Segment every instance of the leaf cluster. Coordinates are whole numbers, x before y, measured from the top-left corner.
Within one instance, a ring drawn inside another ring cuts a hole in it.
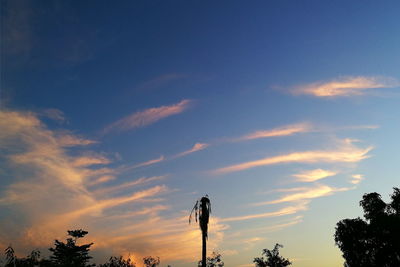
[[[360,202],[360,206],[363,208],[365,220],[359,218],[342,220],[337,223],[334,236],[336,245],[340,248],[346,261],[346,265],[350,267],[356,266],[373,267],[385,267],[400,266],[400,188],[394,188],[394,192],[391,196],[391,202],[386,203],[381,199],[381,195],[377,193],[373,193],[365,194]]]
[[[262,255],[263,255],[267,258],[262,257],[258,257],[253,260],[253,261],[256,265],[256,267],[283,267],[288,266],[292,264],[289,260],[282,257],[279,252],[279,248],[283,248],[283,246],[282,245],[277,243],[274,248],[274,249],[271,250],[267,249],[263,249]]]

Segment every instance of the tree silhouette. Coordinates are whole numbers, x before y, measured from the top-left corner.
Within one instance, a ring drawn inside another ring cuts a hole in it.
[[[55,248],[48,249],[54,254],[49,257],[51,261],[55,266],[64,267],[78,267],[95,266],[93,265],[87,265],[88,262],[92,257],[88,255],[90,247],[93,243],[81,245],[81,246],[77,245],[77,239],[84,237],[88,232],[81,229],[77,230],[67,231],[70,238],[67,238],[66,243],[56,240],[55,241]]]
[[[207,257],[206,263],[206,267],[222,267],[224,266],[224,262],[222,260],[222,255],[220,253],[214,252],[213,252],[211,257]],[[199,261],[198,263],[198,267],[201,267],[202,265],[202,261]]]
[[[265,260],[264,257],[260,257],[254,258],[253,262],[254,262],[256,267],[283,267],[288,266],[292,264],[288,259],[286,259],[279,255],[279,248],[283,248],[283,246],[277,243],[274,248],[273,250],[265,249],[263,249],[262,255],[266,256]]]
[[[387,204],[382,200],[380,194],[375,192],[364,195],[360,203],[364,211],[365,220],[360,218],[352,219],[345,219],[338,222],[335,230],[335,243],[341,250],[346,261],[346,266],[353,267],[357,266],[374,267],[387,267],[400,266],[400,188],[393,188],[394,192],[391,196],[391,202]]]
[[[100,264],[99,267],[136,267],[136,265],[132,262],[130,258],[124,260],[122,256],[118,257],[113,256],[111,257],[110,257],[108,262],[104,264]]]
[[[155,258],[150,256],[146,256],[148,257],[143,258],[143,261],[146,267],[155,267],[159,265],[160,264],[160,260],[159,257]]]
[[[10,244],[5,250],[6,260],[5,267],[33,267],[40,266],[45,267],[50,266],[48,261],[44,259],[40,260],[40,251],[38,250],[32,250],[32,251],[27,257],[23,258],[18,258],[15,254],[14,249],[13,249]]]
[[[15,266],[16,264],[16,258],[14,249],[13,249],[10,244],[5,250],[6,260],[6,265],[4,266],[8,267]]]
[[[197,200],[190,214],[189,218],[189,222],[190,224],[193,212],[194,210],[195,214],[195,220],[199,222],[199,224],[202,234],[202,257],[201,264],[202,262],[202,267],[206,267],[206,243],[208,236],[208,228],[209,218],[211,211],[211,204],[208,195],[207,195],[198,200]]]

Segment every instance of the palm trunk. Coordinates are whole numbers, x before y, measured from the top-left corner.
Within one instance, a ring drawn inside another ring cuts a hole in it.
[[[202,232],[202,267],[206,267],[206,233]]]

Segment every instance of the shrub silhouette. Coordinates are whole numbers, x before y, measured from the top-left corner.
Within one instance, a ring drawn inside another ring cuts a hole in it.
[[[160,264],[160,260],[159,257],[155,258],[150,256],[146,256],[148,257],[143,258],[143,261],[146,267],[155,267],[159,265]]]
[[[222,260],[222,255],[220,254],[221,253],[213,252],[211,256],[212,257],[207,257],[206,263],[206,267],[222,267],[224,266],[224,262]],[[202,265],[202,261],[199,261],[198,263],[198,267],[201,267]]]
[[[3,266],[8,267],[28,267],[45,266],[43,267],[49,266],[49,261],[45,260],[44,259],[40,260],[40,251],[38,250],[33,250],[27,257],[23,258],[17,258],[15,255],[14,249],[13,249],[10,244],[5,250],[6,260],[6,264]]]
[[[279,255],[279,248],[283,248],[283,246],[277,243],[274,248],[274,249],[271,250],[267,249],[263,249],[262,255],[266,256],[265,260],[264,257],[260,257],[254,258],[253,262],[256,264],[256,267],[283,267],[293,264],[287,259],[286,259]]]
[[[381,198],[380,194],[375,192],[364,195],[360,203],[364,211],[365,220],[360,218],[352,219],[345,219],[338,222],[335,230],[335,243],[341,250],[346,261],[344,266],[353,267],[359,266],[370,267],[376,266],[383,267],[389,267],[400,266],[400,188],[394,188],[394,192],[391,196],[391,202],[387,204]]]
[[[130,258],[124,260],[122,256],[117,257],[113,256],[111,256],[108,262],[104,264],[100,264],[99,267],[136,267],[136,265],[132,262]]]

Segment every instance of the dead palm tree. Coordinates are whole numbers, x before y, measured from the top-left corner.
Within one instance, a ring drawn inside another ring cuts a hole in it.
[[[189,219],[189,223],[191,223],[192,216],[194,210],[195,214],[195,220],[199,222],[199,224],[202,234],[202,267],[206,267],[206,242],[208,238],[208,228],[209,218],[211,211],[211,204],[208,195],[207,195],[198,200],[197,200],[190,214]]]

